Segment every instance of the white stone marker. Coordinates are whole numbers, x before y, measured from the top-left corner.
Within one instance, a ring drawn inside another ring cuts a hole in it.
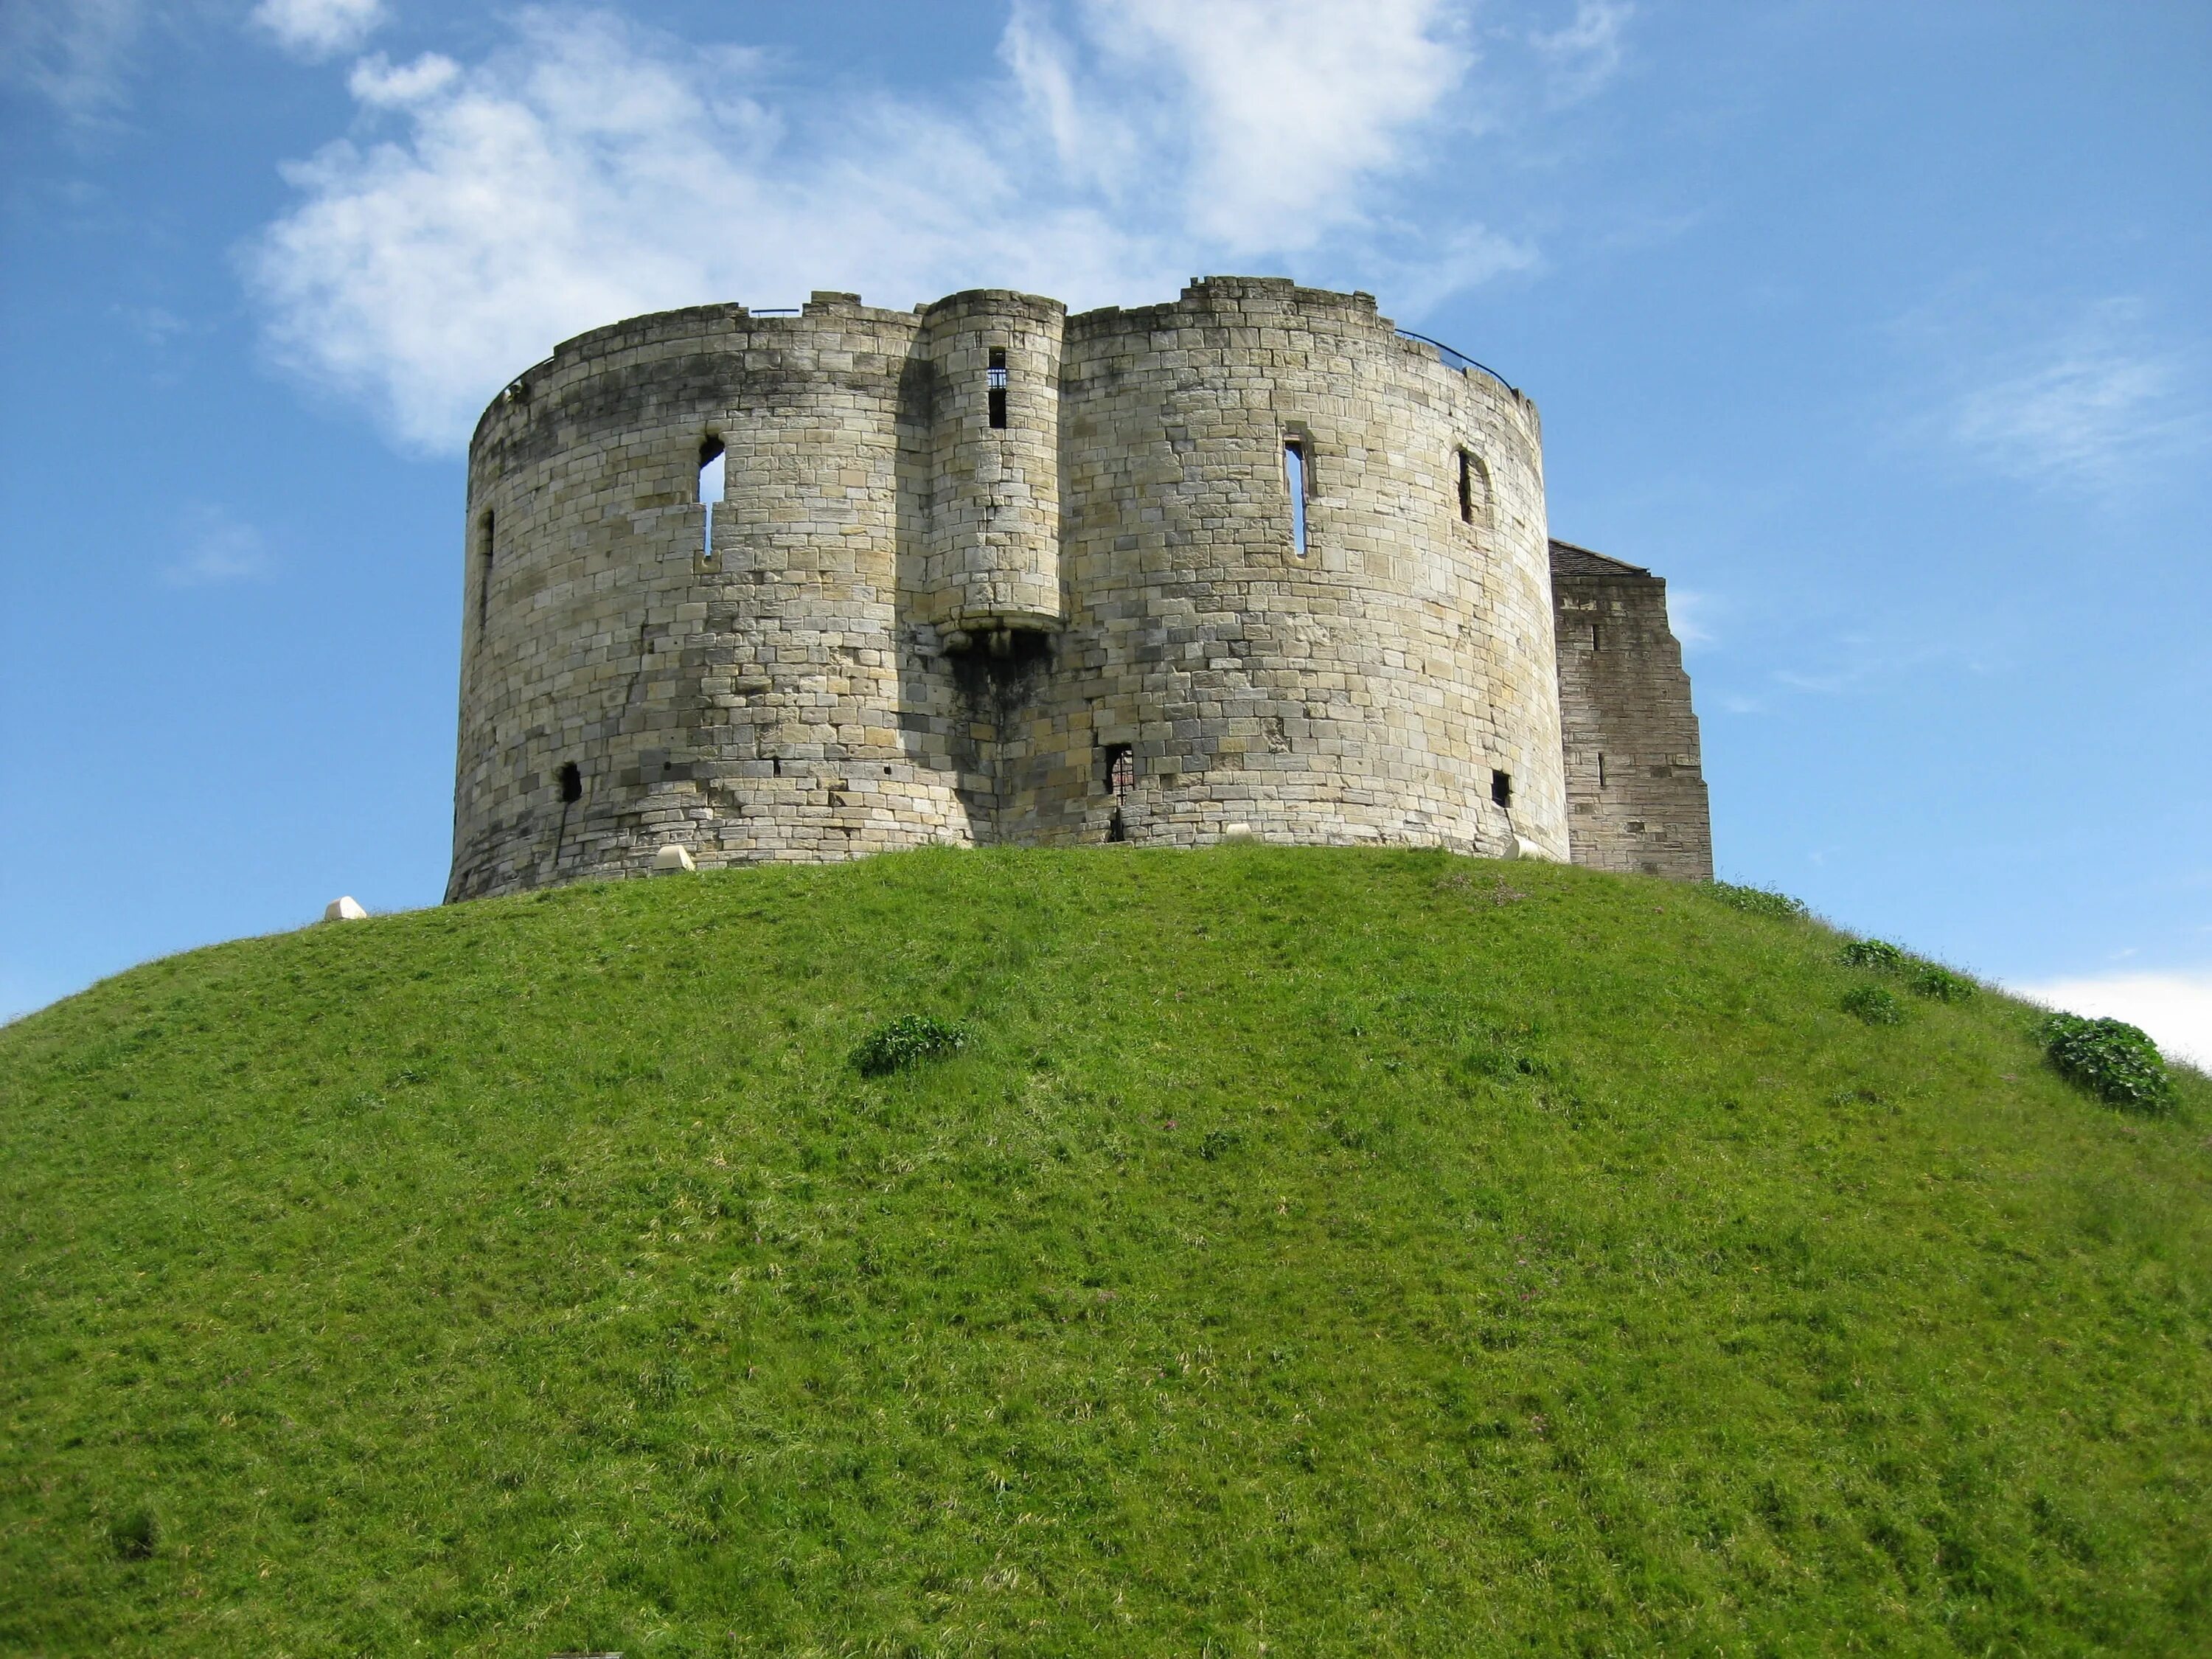
[[[661,846],[656,853],[653,866],[655,872],[675,871],[692,872],[696,867],[693,858],[686,848],[678,843]]]
[[[326,921],[348,921],[367,919],[369,913],[351,896],[343,896],[331,902],[325,908],[323,919]]]

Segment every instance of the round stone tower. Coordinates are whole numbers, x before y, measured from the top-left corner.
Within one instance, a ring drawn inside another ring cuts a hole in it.
[[[902,313],[820,293],[795,317],[714,306],[636,319],[570,340],[493,401],[471,443],[453,898],[644,869],[672,842],[704,867],[771,859],[825,860],[930,842],[1199,844],[1235,834],[1302,843],[1431,844],[1565,859],[1568,848],[1538,417],[1526,398],[1397,332],[1368,299],[1262,279],[1209,278],[1168,305],[1066,316],[1056,301],[996,290],[966,293]],[[702,501],[701,465],[719,455],[722,499]]]

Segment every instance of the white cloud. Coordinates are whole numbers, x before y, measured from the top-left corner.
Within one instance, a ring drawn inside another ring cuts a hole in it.
[[[252,579],[266,574],[270,565],[260,531],[236,519],[221,507],[201,504],[185,509],[177,531],[178,556],[161,572],[166,584],[174,586],[199,586]]]
[[[46,98],[72,123],[97,122],[125,102],[125,80],[131,52],[149,21],[146,0],[9,0],[0,6],[0,76]]]
[[[313,61],[356,49],[386,18],[381,0],[262,0],[252,15],[252,21],[270,33],[286,51]]]
[[[772,102],[757,55],[685,43],[605,11],[524,10],[507,44],[482,62],[367,60],[349,82],[363,111],[398,128],[383,142],[339,141],[285,172],[303,198],[246,252],[275,354],[299,373],[371,402],[404,442],[439,449],[460,443],[490,393],[566,336],[631,313],[716,299],[788,305],[816,288],[848,289],[896,307],[970,285],[1021,286],[1083,305],[1164,298],[1202,269],[1279,269],[1294,256],[1338,279],[1387,271],[1405,315],[1497,271],[1530,264],[1534,252],[1474,222],[1394,212],[1397,194],[1470,119],[1453,98],[1472,62],[1457,0],[1213,0],[1203,8],[1156,0],[1022,0],[1000,45],[1004,77],[929,106],[850,89]]]
[[[2191,397],[2182,357],[2146,338],[2139,305],[2130,300],[2110,300],[2056,338],[2002,355],[1982,380],[1957,397],[1950,413],[1950,435],[1999,471],[2039,483],[2100,488],[2116,486],[2137,475],[2145,464],[2203,447],[2207,434],[2205,418]]]
[[[1718,616],[1727,605],[1726,597],[1703,591],[1669,586],[1667,596],[1668,619],[1672,631],[1686,653],[1715,643]]]
[[[1624,57],[1626,30],[1636,8],[1624,0],[1578,0],[1573,18],[1559,30],[1531,34],[1530,42],[1550,64],[1555,101],[1576,102],[1595,94],[1618,73]]]
[[[2212,970],[2192,972],[2133,972],[2057,979],[2008,988],[2021,995],[2051,1007],[2086,1016],[2117,1018],[2138,1026],[2151,1036],[2168,1057],[2185,1060],[2202,1069],[2212,1071]]]

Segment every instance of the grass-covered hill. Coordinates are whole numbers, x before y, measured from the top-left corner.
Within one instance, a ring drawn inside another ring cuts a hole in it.
[[[1731,908],[1712,891],[1529,864],[1255,848],[1202,853],[951,853],[570,889],[241,942],[149,964],[0,1032],[0,1651],[36,1654],[1207,1655],[2212,1653],[2212,1087],[2190,1074],[2165,1115],[2116,1111],[2058,1078],[2029,1036],[2034,1012],[1988,992],[1957,1003],[1912,996],[1905,975],[1843,964],[1835,933]],[[868,1034],[903,1014],[964,1027],[961,1051],[871,1078],[853,1060]],[[1879,982],[1905,1021],[1870,1024],[1843,1004]]]

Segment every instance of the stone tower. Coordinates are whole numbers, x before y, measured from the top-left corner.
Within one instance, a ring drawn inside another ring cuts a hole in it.
[[[715,305],[635,319],[577,337],[513,383],[488,409],[472,441],[453,899],[643,870],[671,843],[706,867],[773,860],[825,860],[931,843],[1200,845],[1233,834],[1292,843],[1423,844],[1708,876],[1711,864],[1695,728],[1658,585],[1630,599],[1653,672],[1570,674],[1566,733],[1555,636],[1571,592],[1547,531],[1538,413],[1525,396],[1378,317],[1373,300],[1255,278],[1196,281],[1173,304],[1077,314],[1041,297],[981,289],[898,313],[821,292],[796,316]],[[1645,757],[1586,802],[1577,768],[1619,734],[1650,750],[1666,732],[1664,811],[1630,813],[1659,783]],[[723,499],[702,502],[701,465],[719,457]]]

